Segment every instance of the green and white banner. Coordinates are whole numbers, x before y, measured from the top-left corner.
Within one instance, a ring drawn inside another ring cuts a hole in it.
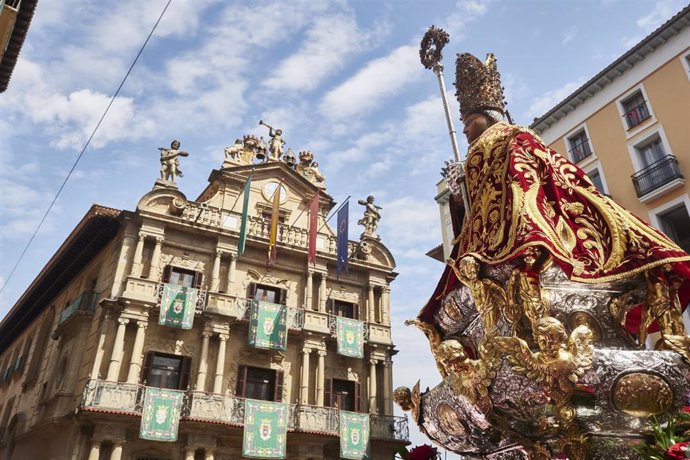
[[[256,348],[267,349],[274,349],[283,351],[286,349],[287,333],[287,307],[284,305],[254,300],[256,301],[252,301],[249,332],[249,345]]]
[[[160,307],[159,321],[159,325],[187,329],[192,328],[197,298],[197,289],[189,287],[170,284],[164,284]]]
[[[140,438],[148,440],[173,442],[177,440],[177,436],[182,402],[184,393],[180,391],[147,387],[146,386],[144,399],[140,429]]]
[[[285,458],[286,452],[286,442],[288,415],[288,404],[246,399],[245,406],[243,444],[242,456],[253,458]]]
[[[358,320],[336,316],[337,340],[337,352],[343,355],[358,358],[363,358],[364,327],[364,323]]]
[[[347,459],[369,459],[369,434],[370,423],[369,414],[357,413],[354,412],[340,411],[340,457]]]

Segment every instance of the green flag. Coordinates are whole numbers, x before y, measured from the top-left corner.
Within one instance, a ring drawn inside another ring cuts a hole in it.
[[[243,444],[242,456],[253,458],[285,458],[286,452],[286,439],[288,416],[288,404],[246,399],[245,404]]]
[[[249,333],[249,345],[256,348],[269,349],[274,349],[284,351],[286,347],[287,331],[287,306],[268,302],[252,300]]]
[[[369,429],[370,427],[369,414],[340,411],[340,457],[347,459],[353,459],[360,460],[369,458]]]
[[[358,320],[336,316],[337,342],[337,352],[343,355],[358,358],[363,358],[364,323]]]
[[[184,286],[169,284],[165,283],[163,287],[159,316],[159,325],[187,329],[192,328],[197,298],[197,289]]]
[[[184,393],[180,391],[146,387],[144,399],[140,429],[140,438],[148,440],[173,442],[177,440],[177,437],[181,406]]]
[[[243,207],[241,221],[239,242],[238,243],[238,257],[242,255],[245,251],[246,242],[247,220],[248,210],[249,204],[249,200],[251,181],[251,173],[247,178],[243,190]]]

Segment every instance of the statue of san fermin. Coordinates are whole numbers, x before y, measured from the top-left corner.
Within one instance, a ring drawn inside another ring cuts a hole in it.
[[[654,443],[654,431],[679,432],[689,427],[682,413],[690,392],[690,340],[680,317],[690,298],[690,256],[664,235],[597,190],[584,172],[548,146],[530,129],[512,124],[507,112],[496,59],[491,53],[484,62],[466,52],[457,56],[455,87],[469,148],[464,161],[451,162],[445,172],[455,207],[465,212],[461,222],[457,222],[453,251],[436,289],[415,319],[406,322],[419,328],[427,337],[443,382],[430,390],[398,388],[393,396],[404,410],[410,410],[420,429],[435,443],[469,458],[512,459],[645,459],[645,446]],[[443,30],[431,28],[422,42],[422,62],[442,80],[441,49],[449,39]],[[649,340],[650,332],[661,332],[656,342]]]

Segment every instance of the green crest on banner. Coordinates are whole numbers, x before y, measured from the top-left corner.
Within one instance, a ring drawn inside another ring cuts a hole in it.
[[[285,458],[286,452],[286,440],[288,416],[288,404],[280,403],[247,399],[245,403],[243,446],[242,456],[256,458]]]
[[[184,329],[192,329],[193,322],[197,299],[197,289],[180,285],[164,284],[161,300],[159,320],[159,325],[179,328]]]
[[[183,396],[183,392],[174,390],[146,387],[145,392],[140,429],[140,439],[172,442],[177,440],[178,427]]]
[[[337,342],[337,352],[343,355],[358,358],[363,358],[364,323],[358,320],[336,316]]]
[[[274,349],[283,351],[286,349],[287,333],[287,308],[285,305],[253,300],[252,300],[249,333],[249,345],[256,348],[269,349]]]
[[[347,459],[369,459],[369,429],[370,427],[369,414],[355,413],[354,412],[340,411],[340,457]]]

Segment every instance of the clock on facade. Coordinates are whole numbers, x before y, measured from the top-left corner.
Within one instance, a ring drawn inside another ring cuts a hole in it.
[[[265,184],[262,189],[262,193],[265,200],[270,202],[272,201],[277,187],[280,187],[280,203],[283,204],[287,201],[288,192],[286,187],[274,181],[272,181]]]

